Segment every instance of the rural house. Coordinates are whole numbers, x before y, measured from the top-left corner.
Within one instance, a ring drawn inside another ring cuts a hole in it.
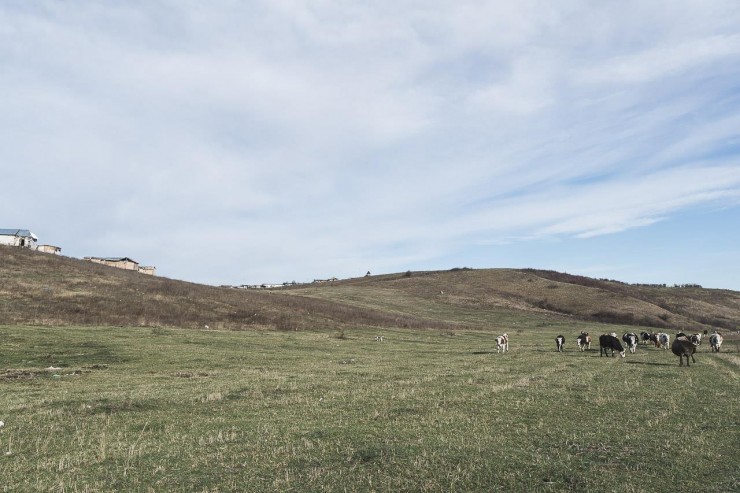
[[[23,229],[0,229],[0,245],[6,245],[32,249],[36,250],[38,238],[31,231]]]
[[[153,266],[140,266],[139,263],[134,260],[127,257],[84,257],[85,260],[126,270],[134,271],[154,276],[156,268]]]
[[[110,266],[126,270],[139,271],[139,263],[127,257],[84,257],[84,259],[92,262]]]

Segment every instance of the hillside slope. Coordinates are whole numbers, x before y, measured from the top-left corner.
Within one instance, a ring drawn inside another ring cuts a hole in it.
[[[312,298],[289,296],[279,292],[232,289],[202,285],[132,272],[72,258],[63,257],[0,245],[0,325],[23,324],[54,326],[75,325],[204,328],[243,329],[277,328],[283,330],[294,330],[358,325],[373,326],[446,327],[446,322],[423,319],[412,315],[388,314],[381,311]]]
[[[9,247],[0,247],[0,324],[135,326],[236,329],[271,328],[291,330],[361,326],[453,329],[457,327],[496,328],[526,318],[532,321],[573,321],[601,322],[689,330],[718,328],[734,330],[740,327],[740,293],[734,291],[693,288],[650,288],[547,271],[507,269],[461,269],[376,276],[271,290],[247,290],[213,287],[136,273],[74,259]]]
[[[480,319],[480,313],[496,312],[502,315],[511,311],[526,312],[532,316],[565,318],[578,320],[681,330],[701,330],[715,328],[734,330],[740,328],[740,292],[698,288],[666,288],[633,286],[615,281],[604,281],[554,272],[528,269],[456,269],[451,271],[421,272],[363,278],[336,282],[331,285],[302,287],[291,291],[299,294],[371,308],[434,318],[441,315],[450,320],[473,322]]]

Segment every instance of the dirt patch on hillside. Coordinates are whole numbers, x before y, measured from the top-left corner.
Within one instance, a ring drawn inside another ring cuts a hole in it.
[[[0,374],[0,381],[30,380],[36,377],[38,375],[46,372],[35,370],[9,369]]]
[[[0,373],[0,382],[7,382],[27,380],[38,378],[57,378],[83,374],[84,373],[89,373],[94,369],[105,369],[108,365],[90,365],[83,368],[85,369],[63,368],[59,368],[51,367],[43,369],[7,369]]]

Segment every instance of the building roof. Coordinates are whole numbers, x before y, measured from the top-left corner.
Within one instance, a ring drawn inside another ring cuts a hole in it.
[[[85,257],[84,259],[90,260],[92,259],[96,260],[100,260],[112,262],[122,262],[129,261],[134,263],[139,264],[138,262],[130,258],[126,257]]]
[[[39,239],[29,230],[25,229],[0,229],[0,235],[7,236],[30,237],[36,241]]]

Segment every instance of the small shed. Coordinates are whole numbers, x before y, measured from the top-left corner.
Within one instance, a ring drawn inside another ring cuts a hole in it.
[[[155,275],[156,270],[156,266],[139,266],[138,271],[141,273],[149,275]]]
[[[61,254],[61,247],[59,247],[51,245],[38,245],[37,250],[38,251],[45,253],[47,253],[59,255]]]
[[[6,245],[32,249],[36,249],[37,247],[38,238],[30,231],[26,229],[0,229],[0,245]]]

